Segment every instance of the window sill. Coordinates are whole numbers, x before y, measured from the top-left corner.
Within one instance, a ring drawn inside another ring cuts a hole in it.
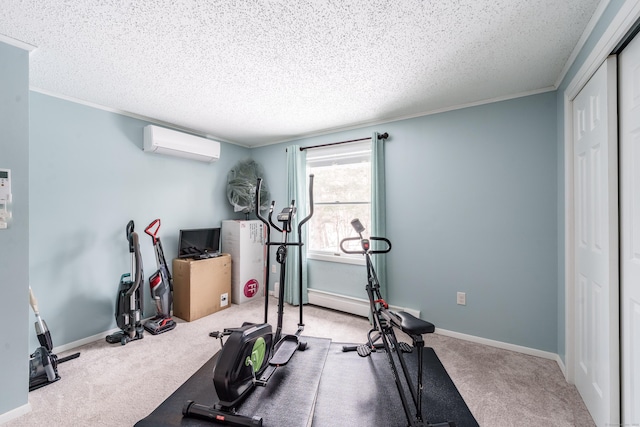
[[[309,252],[307,254],[307,259],[329,262],[342,263],[346,264],[359,265],[364,265],[366,264],[364,256],[360,257],[357,257],[331,254],[327,253]]]

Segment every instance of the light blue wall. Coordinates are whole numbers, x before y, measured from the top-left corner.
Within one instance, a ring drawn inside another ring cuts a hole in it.
[[[0,335],[0,415],[27,404],[28,380],[28,358],[29,354],[27,329],[29,325],[28,316],[28,299],[29,267],[28,263],[29,243],[29,120],[28,71],[29,61],[28,52],[0,42],[0,168],[11,169],[13,202],[11,208],[13,215],[8,228],[0,231],[0,311],[4,323]]]
[[[367,296],[365,288],[367,281],[366,271],[364,266],[337,263],[315,260],[309,260],[308,275],[309,287],[315,289],[333,293],[366,300]]]
[[[555,93],[548,93],[345,132],[297,141],[303,146],[346,140],[370,135],[374,130],[391,134],[386,143],[387,235],[395,245],[388,257],[388,285],[389,303],[419,309],[424,317],[440,328],[548,351],[555,352],[557,343],[557,170]],[[366,297],[362,286],[366,278],[362,267],[336,265],[311,262],[309,287],[331,291],[343,290],[346,295]],[[254,149],[253,158],[264,165],[274,195],[282,198],[286,184],[284,144]],[[456,305],[456,291],[467,292],[467,306]]]
[[[564,214],[565,207],[564,174],[564,93],[570,83],[602,37],[604,33],[611,25],[614,18],[625,2],[624,0],[611,0],[598,22],[590,34],[584,45],[557,90],[556,109],[558,126],[557,137],[558,177],[558,210],[557,214],[558,228],[558,302],[558,338],[557,351],[560,357],[564,362],[566,341],[565,330],[566,326],[565,317],[565,306],[566,302],[565,295],[565,258],[564,253],[565,249],[564,240],[565,229]]]
[[[31,91],[30,195],[30,246],[29,265],[32,286],[40,302],[40,309],[52,332],[53,344],[58,346],[98,334],[115,327],[114,306],[120,275],[129,271],[130,261],[124,226],[132,219],[140,236],[145,277],[157,269],[151,238],[144,233],[144,228],[157,217],[161,219],[160,236],[168,263],[176,256],[179,229],[219,226],[222,219],[236,218],[226,198],[226,176],[236,162],[251,156],[247,148],[221,143],[221,160],[210,164],[197,161],[144,153],[142,149],[143,121],[37,93]],[[145,316],[153,315],[155,309],[150,300],[148,286],[145,282]],[[37,346],[35,332],[31,331],[31,346]]]
[[[556,209],[555,94],[547,93],[401,122],[398,129],[388,128],[395,140],[388,144],[388,232],[396,241],[396,254],[389,259],[390,295],[398,305],[415,305],[441,328],[547,351],[556,351]],[[456,305],[456,291],[467,292],[467,307]],[[404,284],[395,290],[394,283]]]

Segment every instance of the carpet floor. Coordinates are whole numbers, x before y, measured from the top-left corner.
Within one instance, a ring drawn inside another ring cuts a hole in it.
[[[173,331],[157,336],[145,335],[144,339],[123,346],[106,344],[102,335],[96,341],[71,349],[56,352],[60,358],[80,350],[80,357],[59,366],[60,381],[29,393],[30,412],[5,423],[2,427],[61,426],[106,426],[110,427],[131,426],[151,413],[209,360],[220,348],[218,341],[208,337],[209,332],[249,321],[260,322],[264,314],[264,302],[260,300],[236,306],[188,323],[176,318],[178,325]],[[425,345],[432,347],[480,426],[502,427],[513,426],[522,427],[548,425],[556,427],[595,426],[575,387],[567,383],[556,361],[436,334],[425,335]],[[305,310],[305,336],[330,338],[333,342],[362,343],[370,327],[368,319],[309,305]],[[297,324],[296,308],[286,305],[284,331],[295,331]],[[276,312],[271,310],[269,322],[275,324]],[[54,329],[52,338],[55,344],[59,340]],[[272,298],[272,308],[277,303]]]

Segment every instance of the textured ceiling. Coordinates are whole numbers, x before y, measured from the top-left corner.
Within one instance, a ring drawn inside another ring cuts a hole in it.
[[[600,0],[356,0],[352,1],[328,0],[245,0],[160,0],[150,1],[104,0],[0,0],[0,34],[37,47],[30,55],[30,88],[158,121],[246,146],[257,146],[341,128],[420,115],[452,107],[554,87]]]

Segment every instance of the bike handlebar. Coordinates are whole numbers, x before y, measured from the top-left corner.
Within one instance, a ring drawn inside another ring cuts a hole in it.
[[[340,243],[340,248],[344,253],[349,254],[359,254],[363,255],[368,253],[369,254],[380,254],[387,253],[391,251],[392,245],[390,241],[386,238],[380,237],[373,237],[373,236],[368,239],[365,239],[361,237],[351,237],[342,239]],[[360,241],[363,249],[358,251],[348,250],[344,248],[344,243],[348,241]],[[370,249],[369,240],[374,241],[381,241],[386,243],[387,247],[383,249],[374,250]]]
[[[342,239],[340,243],[340,249],[347,254],[381,254],[390,252],[392,247],[391,243],[387,238],[370,236],[370,238],[366,239],[362,237],[362,233],[365,229],[359,219],[356,218],[351,221],[352,228],[358,233],[359,237],[351,237]],[[361,241],[362,250],[356,251],[344,249],[344,243],[348,241]],[[383,249],[371,250],[370,245],[370,241],[381,241],[385,243],[387,247]]]

